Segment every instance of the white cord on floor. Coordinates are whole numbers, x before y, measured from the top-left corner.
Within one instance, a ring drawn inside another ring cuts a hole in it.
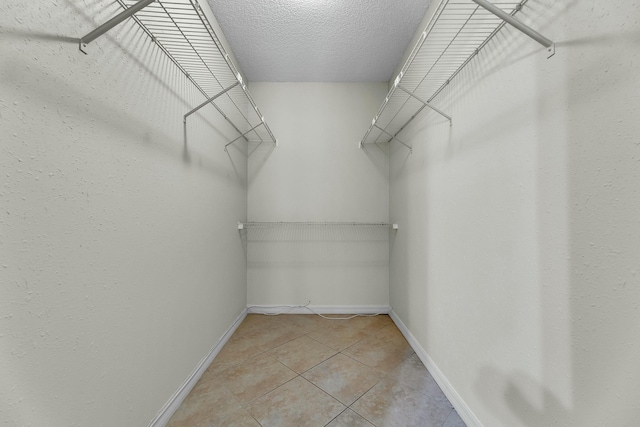
[[[296,308],[304,308],[308,310],[312,313],[317,315],[325,319],[332,320],[348,320],[352,319],[356,317],[373,317],[387,313],[363,314],[356,314],[349,317],[329,317],[322,314],[309,307],[310,301],[309,301],[304,305],[292,305],[270,306],[260,306],[256,305],[248,306],[248,312],[252,313],[252,309],[257,308],[257,309],[264,308],[272,309],[275,308],[286,308],[286,310],[275,313],[258,313],[264,315],[271,316],[275,316],[284,314],[288,314],[292,310]]]

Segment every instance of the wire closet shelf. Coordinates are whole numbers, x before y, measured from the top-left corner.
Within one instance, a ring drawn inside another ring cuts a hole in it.
[[[389,228],[398,229],[398,225],[385,222],[286,222],[238,222],[238,229],[251,229],[296,228],[306,228],[310,227],[321,228],[330,228]]]
[[[427,25],[402,68],[366,133],[358,145],[362,148],[367,144],[388,143],[395,140],[411,150],[410,146],[397,137],[411,121],[426,108],[432,109],[452,123],[452,117],[430,104],[450,82],[507,22],[553,51],[553,43],[517,20],[513,17],[524,5],[527,1],[497,1],[492,3],[482,0],[441,0]]]
[[[366,241],[389,240],[389,230],[398,231],[398,224],[383,222],[248,222],[242,223],[238,222],[238,230],[247,232],[248,240],[254,242],[266,242],[285,241],[289,242],[300,241],[312,242],[325,241]]]
[[[235,135],[225,147],[241,139],[259,143],[267,141],[277,145],[277,141],[251,96],[238,70],[234,65],[201,6],[197,0],[117,0],[124,10],[118,15],[80,39],[80,49],[84,52],[87,44],[130,16],[151,39],[171,60],[204,96],[204,102],[185,114],[183,121],[186,129],[187,117],[210,103],[235,131]]]

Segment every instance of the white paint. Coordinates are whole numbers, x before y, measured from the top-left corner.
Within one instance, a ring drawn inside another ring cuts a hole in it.
[[[224,346],[235,332],[247,315],[248,309],[243,309],[239,316],[227,331],[223,335],[219,341],[213,346],[209,352],[198,364],[194,370],[149,424],[150,427],[158,427],[165,426],[181,405],[195,386]]]
[[[206,107],[189,119],[189,149],[183,147],[182,116],[204,98],[130,19],[89,45],[89,56],[79,52],[76,39],[114,15],[119,8],[114,2],[28,2],[9,0],[0,5],[0,263],[0,424],[16,426],[146,426],[246,306],[246,271],[243,247],[236,228],[237,221],[246,221],[246,154],[242,145],[235,144],[228,155],[222,148],[232,132],[213,108]]]
[[[403,225],[391,242],[391,306],[461,400],[481,424],[488,426],[534,426],[635,425],[640,417],[640,384],[633,360],[640,360],[640,280],[638,276],[640,253],[640,202],[638,170],[640,155],[640,108],[638,63],[640,59],[640,16],[636,3],[630,0],[617,2],[615,7],[595,1],[558,2],[530,0],[519,17],[557,43],[557,54],[548,61],[546,50],[507,25],[433,103],[453,113],[453,126],[432,112],[427,112],[401,135],[413,148],[413,154],[395,142],[391,149],[390,220]]]
[[[388,81],[410,39],[425,13],[430,2],[423,0],[377,0],[373,2],[368,0],[334,0],[312,1],[288,0],[246,0],[241,2],[224,0],[209,0],[210,5],[250,81],[305,82],[339,82]]]
[[[264,143],[249,157],[249,221],[290,222],[388,222],[388,155],[379,149],[357,150],[357,142],[386,92],[385,83],[251,83],[250,88],[254,98],[269,119],[273,130],[278,136],[280,144],[276,150]],[[388,227],[373,229],[336,229],[329,226],[293,230],[285,228],[249,237],[248,250],[248,303],[252,305],[300,305],[311,301],[311,305],[388,305]]]

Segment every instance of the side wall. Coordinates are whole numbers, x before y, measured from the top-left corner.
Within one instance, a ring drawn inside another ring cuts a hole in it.
[[[279,139],[279,147],[274,150],[267,144],[256,148],[249,157],[249,183],[248,216],[251,221],[322,222],[388,222],[388,154],[379,148],[359,150],[358,143],[386,93],[387,83],[251,83],[250,87],[253,95]],[[388,305],[388,248],[389,230],[384,228],[283,227],[276,229],[248,234],[248,303],[257,305],[306,304],[329,306]]]
[[[640,360],[640,270],[640,169],[640,72],[640,12],[635,1],[603,2],[530,0],[519,17],[557,42],[557,54],[549,60],[543,48],[507,25],[434,102],[453,116],[453,126],[428,111],[406,130],[403,137],[415,147],[412,155],[398,143],[391,146],[390,220],[401,225],[391,244],[391,306],[444,376],[444,387],[456,391],[466,405],[458,408],[470,425],[503,426],[536,426],[635,425],[640,417],[640,384],[633,360]]]
[[[88,46],[88,56],[79,52],[76,39],[117,13],[115,1],[28,2],[8,0],[0,8],[0,251],[0,424],[20,426],[146,426],[246,306],[246,261],[235,223],[246,218],[246,148],[234,147],[228,155],[222,148],[230,131],[211,106],[189,118],[189,145],[183,143],[182,115],[204,98],[130,19]]]

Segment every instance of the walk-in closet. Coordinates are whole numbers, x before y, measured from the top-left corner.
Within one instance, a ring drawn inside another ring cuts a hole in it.
[[[71,0],[37,1],[0,1],[0,424],[8,426],[122,426],[373,427],[402,426],[464,427],[637,426],[640,416],[640,189],[640,8],[636,1],[559,0]]]

